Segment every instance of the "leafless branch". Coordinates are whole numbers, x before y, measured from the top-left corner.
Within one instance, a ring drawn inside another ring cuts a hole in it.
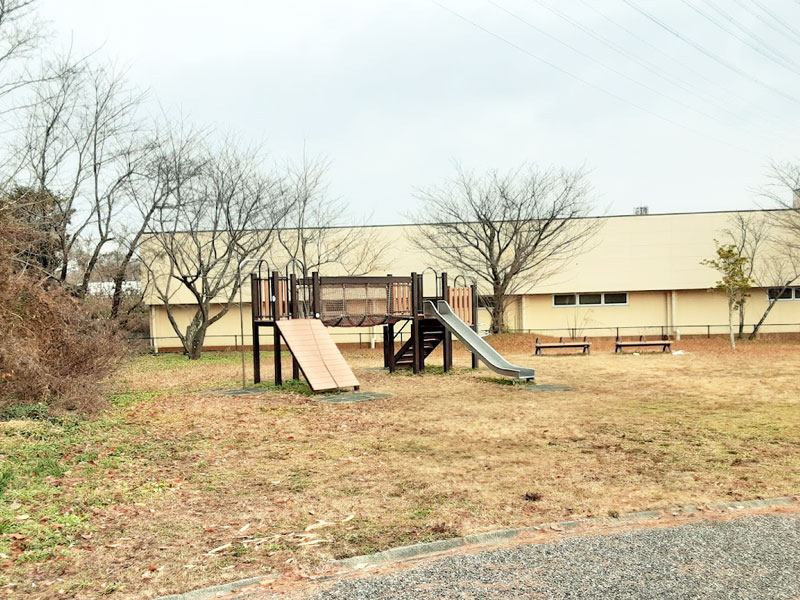
[[[543,170],[531,165],[524,165],[508,172],[491,171],[480,176],[457,167],[456,176],[442,185],[419,191],[417,197],[423,206],[412,218],[423,225],[414,228],[409,240],[438,261],[442,267],[452,268],[474,277],[490,290],[494,301],[492,312],[492,331],[504,330],[503,317],[509,295],[547,279],[559,270],[565,262],[585,250],[600,225],[600,220],[587,218],[592,207],[590,186],[583,171]]]

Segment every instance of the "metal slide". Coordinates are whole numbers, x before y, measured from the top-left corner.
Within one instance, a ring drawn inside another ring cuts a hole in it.
[[[474,353],[492,370],[502,375],[512,377],[521,380],[532,380],[536,376],[533,368],[520,367],[510,363],[482,338],[466,323],[455,314],[446,300],[437,300],[435,305],[433,301],[425,301],[425,310],[426,316],[435,318],[439,321],[461,341],[470,351]]]

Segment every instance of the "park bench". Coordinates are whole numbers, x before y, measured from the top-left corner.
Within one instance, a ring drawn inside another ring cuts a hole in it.
[[[591,344],[585,335],[582,340],[564,341],[564,337],[560,337],[558,343],[554,342],[542,343],[537,336],[535,343],[535,355],[540,355],[543,349],[562,348],[581,348],[583,354],[589,354]]]
[[[647,340],[642,334],[638,340],[623,340],[618,336],[615,343],[615,353],[620,353],[623,348],[644,347],[662,347],[662,352],[666,352],[670,350],[672,341],[665,334],[661,340]]]

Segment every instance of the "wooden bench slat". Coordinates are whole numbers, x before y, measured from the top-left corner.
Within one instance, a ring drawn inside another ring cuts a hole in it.
[[[662,352],[666,352],[671,347],[672,341],[671,339],[654,340],[646,340],[641,335],[639,340],[622,340],[618,337],[615,342],[615,353],[619,353],[622,348],[645,347],[662,347]]]
[[[558,342],[548,342],[546,343],[540,342],[537,336],[535,343],[535,354],[539,356],[541,349],[558,348],[581,348],[584,354],[590,353],[591,342],[589,342],[587,337],[584,337],[583,341],[570,341],[564,342],[562,337]]]

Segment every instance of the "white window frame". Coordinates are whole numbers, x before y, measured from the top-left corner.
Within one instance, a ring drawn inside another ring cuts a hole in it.
[[[630,295],[629,292],[603,292],[603,306],[628,306],[629,304]],[[606,303],[606,294],[625,294],[625,303]]]
[[[614,307],[629,306],[630,295],[629,292],[586,292],[585,295],[598,294],[601,296],[601,302],[598,304],[580,304],[580,297],[581,293],[566,293],[552,294],[551,298],[552,306],[559,309],[568,308],[574,308],[587,307],[591,308],[596,307]],[[606,303],[605,298],[606,294],[625,294],[627,300],[623,303]],[[573,296],[575,299],[575,303],[571,304],[556,304],[555,300],[556,296]]]
[[[777,298],[775,302],[785,302],[800,301],[800,287],[790,287],[785,288],[790,291],[790,297],[786,298]],[[765,291],[768,302],[772,302],[772,298],[770,298],[770,289],[780,289],[777,287],[770,287]]]
[[[553,307],[558,308],[573,308],[577,306],[577,294],[573,294],[567,293],[563,294],[552,294],[551,300]],[[556,304],[555,301],[556,296],[573,296],[575,302],[572,304]]]

